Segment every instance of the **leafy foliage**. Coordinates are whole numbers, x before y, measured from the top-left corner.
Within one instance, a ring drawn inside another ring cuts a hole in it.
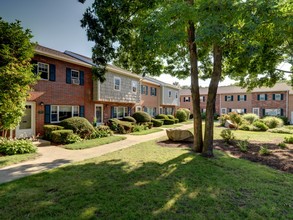
[[[222,130],[220,135],[226,143],[229,143],[227,144],[231,143],[231,141],[235,139],[235,135],[233,133],[230,129],[226,129]]]
[[[4,22],[0,16],[0,92],[0,130],[14,129],[19,123],[24,113],[25,103],[32,85],[36,82],[37,78],[32,72],[33,66],[30,62],[33,56],[34,44],[30,42],[32,36],[30,30],[23,30],[19,21],[12,23]]]
[[[285,124],[283,124],[283,120],[277,117],[273,117],[269,116],[271,117],[266,117],[261,120],[271,129],[279,127],[281,127]]]
[[[271,154],[271,151],[266,147],[268,146],[261,146],[259,152],[260,155],[267,156]]]
[[[259,116],[255,114],[251,113],[247,113],[249,114],[245,114],[241,117],[248,122],[250,124],[251,124],[255,121],[259,119]]]
[[[238,140],[236,144],[238,148],[239,148],[241,152],[247,152],[248,150],[249,143],[248,140]]]
[[[261,121],[255,121],[253,124],[253,126],[259,129],[259,131],[267,131],[269,129],[268,126]]]
[[[162,120],[158,119],[151,119],[151,123],[152,122],[154,127],[161,127],[164,123]]]
[[[6,155],[27,154],[25,153],[34,153],[37,151],[37,147],[29,140],[10,140],[5,138],[0,140],[0,153]]]
[[[183,122],[187,120],[187,115],[185,111],[181,109],[182,110],[178,109],[176,112],[176,118],[179,119],[179,122]]]
[[[121,120],[131,122],[135,124],[136,123],[136,119],[130,116],[127,116],[125,117]]]
[[[44,125],[44,139],[46,140],[50,140],[48,141],[52,140],[52,131],[59,130],[65,129],[64,128],[64,127],[56,125]]]
[[[147,112],[139,111],[137,112],[135,112],[132,116],[136,121],[138,123],[142,123],[149,122],[151,121],[151,117]]]
[[[169,119],[169,117],[167,115],[163,114],[159,114],[154,117],[157,119]]]

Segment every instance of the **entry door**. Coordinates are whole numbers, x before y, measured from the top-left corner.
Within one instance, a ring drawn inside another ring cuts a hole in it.
[[[293,124],[293,111],[291,111],[291,124]]]
[[[27,102],[25,107],[25,111],[20,123],[16,129],[16,138],[26,138],[31,137],[35,135],[35,103],[31,102]]]
[[[95,114],[97,125],[101,125],[103,122],[103,105],[97,104],[95,106]]]

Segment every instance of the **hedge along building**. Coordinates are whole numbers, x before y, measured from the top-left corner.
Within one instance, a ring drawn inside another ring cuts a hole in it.
[[[288,84],[283,82],[281,83],[276,83],[273,87],[269,88],[264,87],[260,88],[256,88],[250,92],[247,92],[246,89],[236,86],[223,86],[218,88],[215,109],[215,113],[220,115],[225,114],[230,112],[247,113],[253,113],[258,115],[262,117],[270,115],[275,116],[282,116],[287,117],[293,125],[293,92],[292,87]],[[180,106],[192,109],[191,97],[189,103],[188,101],[191,96],[190,90],[180,90]],[[207,97],[207,88],[201,88],[200,93],[202,97]],[[201,105],[203,113],[205,109],[204,101]]]

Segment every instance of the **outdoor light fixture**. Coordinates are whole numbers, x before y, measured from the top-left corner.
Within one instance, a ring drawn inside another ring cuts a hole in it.
[[[39,104],[40,106],[44,106],[44,102],[41,101]]]

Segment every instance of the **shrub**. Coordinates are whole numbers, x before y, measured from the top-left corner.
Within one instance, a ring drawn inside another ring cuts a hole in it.
[[[271,154],[271,151],[266,147],[268,146],[261,146],[259,152],[260,155],[266,156]]]
[[[268,129],[267,125],[260,121],[255,121],[254,123],[253,121],[253,126],[259,129],[259,131],[267,131]]]
[[[262,119],[265,124],[270,128],[282,127],[284,124],[282,119],[275,117],[274,117],[268,116],[270,117],[266,117]]]
[[[116,119],[110,119],[109,121],[109,125],[110,129],[117,133],[123,134],[130,133],[133,131],[134,126],[129,122],[123,121]]]
[[[175,123],[179,123],[179,119],[176,118],[174,119]]]
[[[165,119],[164,121],[164,125],[171,125],[175,124],[175,120],[171,119]]]
[[[80,142],[82,141],[82,137],[81,139],[77,134],[69,134],[66,140],[66,143],[64,144],[71,144],[75,143]]]
[[[93,126],[86,118],[80,117],[73,117],[71,118],[66,119],[62,121],[61,121],[60,125],[64,127],[66,129],[73,130],[73,132],[77,134],[82,138],[90,138],[92,134],[95,130]]]
[[[277,145],[282,149],[285,149],[287,147],[286,143],[282,142]]]
[[[251,124],[255,121],[259,119],[259,116],[255,114],[251,113],[247,114],[245,114],[241,117],[248,122],[250,124]]]
[[[202,119],[206,119],[206,112],[201,112],[201,117]]]
[[[145,123],[145,126],[149,129],[151,129],[153,127],[153,123],[152,122],[149,122]]]
[[[227,114],[223,114],[223,115],[219,117],[219,121],[221,126],[225,126],[226,121],[229,120],[230,120],[230,116]]]
[[[159,114],[155,116],[155,119],[161,119],[166,120],[164,119],[169,119],[169,117],[167,115],[163,114]]]
[[[274,133],[278,133],[289,134],[293,134],[293,130],[291,129],[287,129],[289,128],[281,127],[283,128],[278,128],[270,129],[267,131]]]
[[[241,140],[236,143],[236,144],[238,148],[239,148],[241,152],[247,152],[248,150],[249,143],[248,140]]]
[[[113,135],[113,131],[111,130],[109,126],[103,125],[101,125],[95,128],[94,137],[92,138],[98,138],[107,137]]]
[[[68,144],[70,138],[68,137],[71,135],[73,135],[73,130],[65,129],[63,130],[57,130],[52,132],[52,140],[54,143],[63,144]]]
[[[284,125],[286,125],[290,124],[289,119],[285,116],[276,116],[281,119],[282,119]]]
[[[134,125],[133,132],[139,132],[145,130],[146,130],[149,128],[145,125]]]
[[[293,136],[289,136],[291,137],[285,137],[284,139],[284,143],[287,143],[292,144],[293,142]]]
[[[190,115],[191,113],[189,109],[185,108],[180,108],[176,111],[181,110],[183,110],[186,114],[186,120],[189,120],[190,119]]]
[[[56,125],[44,125],[44,139],[47,140],[51,141],[52,139],[52,131],[59,130],[65,129],[64,128],[64,127]]]
[[[6,155],[24,154],[29,153],[34,153],[37,151],[37,147],[29,140],[23,140],[25,139],[19,140],[14,140],[2,139],[0,143],[0,153]]]
[[[231,141],[235,139],[235,137],[231,130],[229,129],[226,129],[222,130],[220,135],[226,143],[231,143]]]
[[[122,119],[124,121],[132,122],[134,125],[136,123],[136,119],[130,116],[127,116]]]
[[[219,114],[215,113],[214,114],[214,120],[218,120],[219,116]]]
[[[151,121],[151,117],[147,112],[139,111],[137,112],[135,112],[132,116],[136,121],[138,123],[150,122]]]
[[[164,122],[162,120],[156,119],[151,119],[151,123],[152,122],[154,127],[158,127],[162,126]]]
[[[238,128],[242,123],[242,119],[241,115],[235,112],[231,112],[230,114],[229,112],[229,117],[233,124]]]
[[[167,115],[168,119],[173,119],[174,121],[175,117],[172,115]]]
[[[177,110],[176,114],[176,118],[179,119],[179,122],[183,122],[187,120],[187,115],[185,111],[183,110],[179,110],[181,109]]]
[[[245,124],[247,123],[243,123],[239,128],[240,130],[249,131],[251,130],[251,125]]]

